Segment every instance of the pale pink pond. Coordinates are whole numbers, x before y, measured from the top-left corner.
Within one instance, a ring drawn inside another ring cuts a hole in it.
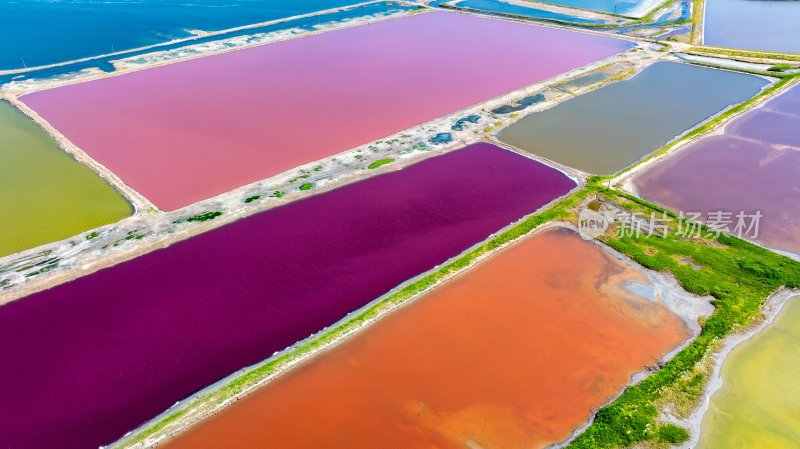
[[[631,42],[583,33],[437,11],[252,48],[26,95],[21,99],[88,154],[114,172],[161,209],[172,210],[377,139],[629,49]]]

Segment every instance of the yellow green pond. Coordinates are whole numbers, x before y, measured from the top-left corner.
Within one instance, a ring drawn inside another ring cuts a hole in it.
[[[785,449],[796,449],[800,441],[800,342],[800,297],[793,297],[784,307],[775,321],[758,334],[735,347],[723,364],[722,369],[723,386],[711,397],[709,408],[704,417],[698,449]]]
[[[67,238],[96,227],[114,222],[131,214],[133,209],[120,193],[94,172],[63,151],[43,129],[6,101],[0,101],[0,257],[51,242]]]

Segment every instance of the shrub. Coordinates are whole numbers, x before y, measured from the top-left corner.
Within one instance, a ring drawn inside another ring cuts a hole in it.
[[[687,430],[674,424],[669,423],[661,426],[658,431],[658,437],[659,441],[672,444],[679,444],[689,440],[689,434]]]

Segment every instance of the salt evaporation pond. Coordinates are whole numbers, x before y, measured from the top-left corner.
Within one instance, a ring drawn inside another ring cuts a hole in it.
[[[631,42],[587,34],[456,13],[434,12],[401,18],[208,57],[27,95],[21,98],[71,140],[162,209],[171,210],[357,146],[631,48]]]
[[[701,435],[697,449],[732,448],[765,449],[795,449],[800,439],[800,422],[797,417],[800,406],[800,389],[797,384],[800,368],[800,298],[795,297],[785,306],[776,320],[760,333],[735,347],[725,360],[722,369],[723,386],[711,398],[708,410],[703,418]]]
[[[0,338],[13,344],[0,345],[0,433],[3,446],[30,448],[87,448],[107,444],[196,391],[245,366],[253,364],[329,325],[409,279],[446,261],[506,225],[572,189],[576,184],[562,173],[532,160],[484,142],[383,175],[378,176],[250,217],[136,259],[0,307]]]
[[[675,137],[729,106],[743,101],[758,93],[769,82],[761,77],[672,62],[657,62],[630,79],[609,85],[566,101],[550,109],[530,115],[500,132],[499,139],[520,149],[588,173],[605,175],[615,173],[661,147]]]
[[[728,228],[733,231],[738,221],[736,215],[743,212],[749,216],[759,212],[764,215],[758,222],[758,235],[755,241],[772,248],[800,254],[800,144],[797,131],[800,127],[800,87],[794,87],[759,108],[749,112],[728,125],[723,134],[706,137],[651,168],[634,179],[634,184],[642,197],[677,211],[700,212],[706,219],[709,213],[720,211],[733,214]]]
[[[210,0],[189,3],[183,0],[126,0],[110,2],[100,2],[93,0],[47,1],[33,0],[19,0],[0,3],[0,17],[7,18],[0,29],[0,71],[47,65],[158,44],[192,36],[191,30],[216,31],[359,3],[359,0]]]
[[[8,102],[0,101],[0,178],[0,257],[48,243],[64,239],[96,227],[112,223],[132,214],[132,208],[122,195],[92,170],[77,161],[61,149],[49,134]]]
[[[768,51],[800,53],[800,1],[750,0],[709,0],[705,3],[704,34],[704,44],[712,46]]]
[[[322,447],[349,448],[391,447],[408,448],[541,448],[566,438],[574,428],[589,419],[591,412],[629,383],[631,375],[646,368],[688,336],[688,328],[661,303],[634,295],[623,286],[628,282],[649,283],[645,275],[569,231],[555,229],[524,240],[434,290],[352,338],[275,381],[166,444],[167,449],[279,447],[283,449]]]

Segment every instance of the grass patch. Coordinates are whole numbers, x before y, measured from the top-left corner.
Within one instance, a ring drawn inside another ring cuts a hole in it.
[[[784,71],[792,69],[794,67],[790,64],[786,63],[781,63],[783,64],[777,64],[772,66],[767,69],[767,71],[772,72],[784,72]]]
[[[203,222],[207,221],[212,220],[223,214],[223,212],[219,211],[210,211],[212,212],[207,212],[179,219],[174,221],[175,224],[186,222]]]
[[[383,158],[385,159],[380,159],[373,162],[368,166],[368,169],[375,169],[384,165],[394,162],[394,159],[390,158]]]
[[[674,444],[680,444],[689,440],[689,434],[687,430],[676,425],[669,423],[660,427],[658,433],[658,438],[659,442]]]

